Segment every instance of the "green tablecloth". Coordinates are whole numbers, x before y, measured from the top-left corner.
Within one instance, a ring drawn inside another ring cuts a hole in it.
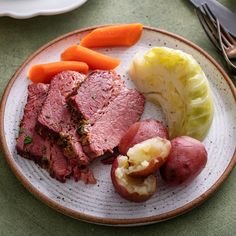
[[[1,96],[8,82],[15,71],[30,54],[47,42],[63,34],[76,29],[99,24],[140,22],[149,26],[161,28],[180,35],[192,41],[204,49],[225,67],[221,56],[217,53],[204,33],[194,12],[192,5],[186,0],[139,0],[135,1],[131,0],[88,0],[87,3],[78,9],[66,14],[54,16],[37,17],[26,20],[17,20],[6,17],[0,18],[0,96]],[[163,222],[147,226],[128,228],[119,228],[100,226],[82,222],[75,220],[56,212],[39,201],[28,192],[16,178],[9,168],[1,151],[0,153],[0,235],[122,235],[216,235],[236,235],[236,171],[234,170],[226,181],[214,195],[199,207],[182,216]],[[224,0],[220,1],[232,9],[236,12],[236,5],[234,0]]]

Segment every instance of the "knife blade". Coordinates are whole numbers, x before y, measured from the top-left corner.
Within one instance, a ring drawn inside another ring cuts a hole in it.
[[[207,4],[213,13],[219,21],[222,26],[230,33],[235,37],[236,37],[236,14],[215,0],[191,0],[192,3],[197,7],[201,6],[203,3],[207,3]]]

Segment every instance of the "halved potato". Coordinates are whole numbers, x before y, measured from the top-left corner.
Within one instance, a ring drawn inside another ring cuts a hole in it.
[[[131,148],[129,149],[127,153],[129,165],[128,170],[128,174],[129,176],[138,177],[145,177],[151,174],[152,174],[159,169],[162,164],[166,161],[171,149],[171,143],[169,140],[158,137],[156,137],[144,141],[140,143],[135,145]]]
[[[127,174],[129,166],[129,164],[127,156],[118,156],[115,161],[114,161],[112,166],[111,173],[112,182],[117,192],[124,198],[130,201],[137,202],[142,202],[148,200],[155,192],[157,188],[157,180],[155,176],[153,175],[149,175],[148,177],[142,178],[134,178],[130,176]]]

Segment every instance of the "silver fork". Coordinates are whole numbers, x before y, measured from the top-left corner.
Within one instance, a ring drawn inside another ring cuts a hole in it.
[[[200,6],[200,8],[196,9],[196,12],[200,22],[204,30],[209,38],[213,44],[223,55],[227,63],[227,64],[233,73],[236,74],[236,65],[232,63],[233,62],[229,59],[236,59],[236,40],[220,25],[219,21],[215,17],[206,3]]]

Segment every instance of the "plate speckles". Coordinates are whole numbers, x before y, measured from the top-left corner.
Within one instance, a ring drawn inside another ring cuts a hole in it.
[[[203,69],[207,75],[214,95],[215,114],[212,126],[208,135],[204,141],[209,155],[208,163],[202,173],[190,184],[177,187],[168,187],[158,175],[158,190],[152,198],[144,203],[131,203],[121,198],[114,190],[110,178],[110,166],[101,164],[99,160],[91,166],[98,181],[96,185],[86,185],[81,182],[77,183],[70,179],[64,185],[49,177],[48,173],[29,160],[24,159],[17,155],[15,149],[15,141],[27,96],[26,92],[29,82],[26,77],[28,69],[34,64],[59,60],[60,53],[67,47],[72,44],[78,43],[78,33],[80,39],[87,33],[89,29],[70,33],[55,40],[46,45],[31,56],[16,73],[10,82],[3,97],[1,109],[1,140],[6,158],[13,171],[30,192],[48,205],[61,212],[75,218],[101,224],[130,225],[147,224],[167,219],[183,213],[199,204],[215,191],[225,179],[235,164],[235,146],[236,134],[235,130],[236,118],[235,94],[232,84],[226,74],[214,60],[202,50],[195,45],[177,36],[164,31],[145,27],[141,40],[136,45],[129,48],[121,47],[97,50],[111,56],[119,57],[122,62],[117,71],[125,81],[128,87],[134,87],[128,76],[128,70],[130,62],[134,55],[139,50],[146,51],[152,46],[164,46],[181,49],[193,55],[198,62],[203,65]],[[165,118],[160,109],[147,102],[142,118],[157,118],[165,122]]]

